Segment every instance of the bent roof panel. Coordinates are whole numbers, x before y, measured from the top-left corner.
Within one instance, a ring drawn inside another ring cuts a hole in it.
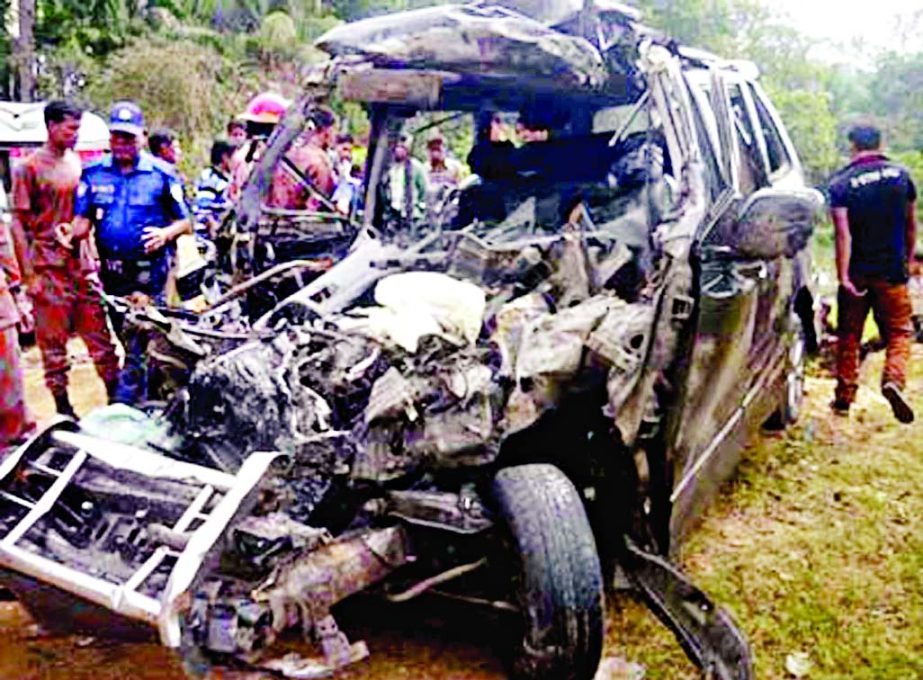
[[[533,76],[557,82],[563,87],[598,89],[606,82],[608,72],[600,52],[585,39],[556,31],[535,20],[503,7],[479,5],[442,5],[429,8],[377,17],[339,26],[326,33],[316,43],[319,48],[334,56],[359,55],[379,65],[393,67],[443,69],[458,73],[519,76]]]

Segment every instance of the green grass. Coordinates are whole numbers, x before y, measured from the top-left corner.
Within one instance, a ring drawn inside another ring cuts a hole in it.
[[[826,409],[834,388],[831,378],[814,374],[809,380],[806,410],[800,424],[781,436],[757,438],[736,475],[681,551],[681,564],[695,582],[731,611],[749,639],[754,654],[757,678],[786,678],[785,660],[788,653],[807,652],[813,666],[807,678],[900,680],[923,677],[923,424],[900,426],[893,420],[885,402],[870,386],[877,384],[882,358],[877,354],[863,368],[863,389],[850,419],[834,418]],[[608,653],[644,664],[649,678],[673,680],[698,677],[670,637],[639,604],[621,600],[612,604]],[[922,347],[916,346],[908,391],[918,414],[923,415]]]

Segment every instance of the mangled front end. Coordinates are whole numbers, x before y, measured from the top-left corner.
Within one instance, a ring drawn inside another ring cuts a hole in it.
[[[583,200],[557,224],[522,226],[513,217],[498,226],[479,222],[454,231],[435,230],[407,248],[405,238],[362,237],[345,259],[257,321],[197,356],[189,380],[160,420],[138,416],[138,427],[157,429],[118,447],[63,426],[25,447],[0,468],[0,500],[9,506],[0,555],[6,568],[157,629],[164,644],[180,650],[190,672],[204,673],[211,665],[245,665],[296,677],[317,677],[366,655],[364,645],[349,643],[334,621],[330,607],[359,591],[373,590],[398,603],[435,590],[526,617],[535,614],[510,594],[510,540],[493,486],[501,469],[548,462],[567,473],[581,518],[585,510],[605,562],[620,564],[701,665],[726,678],[748,678],[747,648],[728,619],[676,572],[648,554],[666,550],[669,504],[663,493],[670,464],[664,444],[666,413],[677,394],[684,330],[694,311],[691,245],[705,214],[704,170],[689,120],[670,102],[687,97],[675,54],[645,42],[638,67],[649,89],[637,105],[656,109],[675,182],[661,210],[644,212],[654,201],[650,185],[598,222]],[[321,658],[272,657],[268,650],[281,632],[298,627],[321,648]],[[585,664],[595,670],[604,630],[599,620],[592,636]],[[554,30],[529,26],[544,46]],[[187,461],[170,468],[156,450]],[[554,639],[535,654],[558,653]],[[602,588],[590,604],[601,612]]]

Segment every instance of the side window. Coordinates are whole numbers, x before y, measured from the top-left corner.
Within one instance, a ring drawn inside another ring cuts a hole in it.
[[[773,120],[765,103],[752,86],[748,86],[757,112],[759,122],[766,144],[770,175],[790,166],[790,160],[780,134]]]
[[[713,199],[717,198],[725,187],[729,184],[722,171],[719,158],[718,135],[716,130],[715,115],[710,104],[706,93],[696,85],[690,83],[689,88],[693,107],[696,135],[708,176],[710,193]]]
[[[760,150],[740,85],[733,83],[728,85],[728,90],[739,153],[739,163],[738,174],[740,185],[740,191],[745,195],[767,184]]]

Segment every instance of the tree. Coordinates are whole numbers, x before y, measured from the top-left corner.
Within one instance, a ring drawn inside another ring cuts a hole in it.
[[[660,0],[645,0],[639,4],[647,9],[647,20],[668,34],[684,43],[709,50],[721,56],[746,59],[755,62],[762,72],[762,80],[784,120],[810,177],[821,182],[837,164],[838,157],[836,146],[837,126],[830,97],[827,93],[828,84],[832,79],[832,70],[807,58],[813,43],[795,29],[780,22],[767,7],[756,0],[690,0],[671,2]]]
[[[22,101],[31,102],[35,94],[35,46],[34,37],[36,13],[35,0],[18,0],[18,15],[19,35],[17,41],[17,52],[19,96]]]
[[[816,184],[823,183],[839,164],[840,156],[837,150],[837,121],[831,109],[829,95],[825,92],[819,92],[802,89],[777,88],[770,86],[769,90],[772,100],[786,124],[787,129],[795,144],[810,180]]]
[[[918,150],[923,149],[923,52],[908,55],[889,52],[881,55],[876,66],[876,73],[869,83],[871,111],[882,124],[891,147],[900,151]]]
[[[105,70],[97,74],[87,85],[87,94],[98,109],[105,110],[117,99],[130,99],[139,103],[152,124],[170,126],[187,140],[209,136],[226,122],[227,111],[240,110],[249,93],[246,82],[241,81],[232,64],[224,60],[211,49],[199,45],[152,39],[140,39],[132,42],[125,48],[114,52],[107,61]]]

